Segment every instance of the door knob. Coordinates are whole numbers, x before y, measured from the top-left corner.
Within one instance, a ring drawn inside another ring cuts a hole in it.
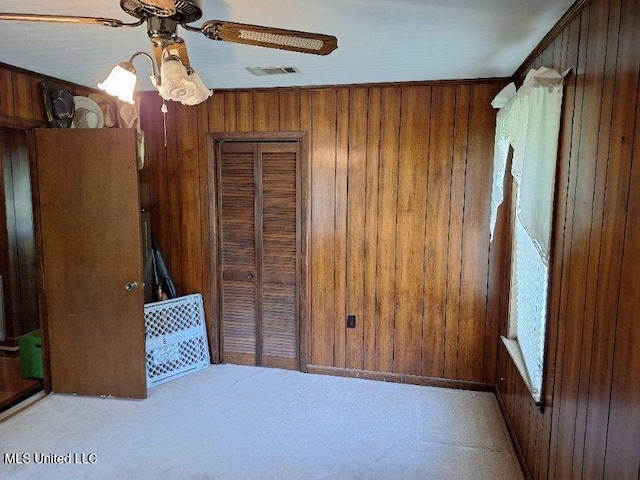
[[[254,277],[252,273],[248,273],[247,278],[248,279],[250,280],[254,278],[252,277]]]
[[[125,286],[125,290],[128,292],[132,291],[137,288],[138,285],[137,282],[128,282]]]

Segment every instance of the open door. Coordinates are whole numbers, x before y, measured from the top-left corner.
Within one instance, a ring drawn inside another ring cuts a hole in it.
[[[136,145],[136,131],[131,129],[37,129],[34,135],[34,193],[36,204],[37,239],[40,257],[44,352],[49,362],[49,384],[52,392],[133,398],[146,398],[146,384],[144,317],[144,301]]]

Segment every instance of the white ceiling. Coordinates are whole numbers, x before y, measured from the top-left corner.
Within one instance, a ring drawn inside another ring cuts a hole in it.
[[[338,39],[338,49],[326,57],[209,40],[204,35],[179,29],[179,33],[186,41],[192,65],[209,88],[247,88],[483,78],[510,76],[575,0],[205,0],[200,2],[204,17],[192,25],[199,26],[204,20],[217,19],[335,35]],[[116,62],[128,60],[135,51],[152,52],[145,25],[133,28],[110,28],[97,25],[57,24],[6,21],[0,24],[0,61],[82,85],[94,86],[105,77]],[[118,0],[32,0],[28,2],[0,0],[0,11],[107,17],[129,22],[136,21],[120,9]],[[254,77],[245,67],[292,66],[301,70],[299,74]],[[140,90],[152,89],[145,77],[149,67],[145,58],[138,58],[133,62],[141,75]]]

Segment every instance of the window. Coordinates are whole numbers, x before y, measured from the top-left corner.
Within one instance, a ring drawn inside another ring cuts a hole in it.
[[[542,387],[544,352],[547,309],[548,291],[548,265],[544,262],[532,240],[517,215],[513,215],[511,279],[509,309],[509,335],[505,340],[507,347],[528,384],[535,402],[539,404]]]
[[[521,89],[517,91],[512,83],[497,95],[491,105],[499,109],[497,117],[491,219],[490,226],[492,237],[498,208],[502,202],[503,183],[509,149],[513,148],[511,171],[513,178],[513,208],[511,226],[512,245],[511,260],[511,279],[509,301],[509,333],[503,340],[531,393],[536,403],[540,403],[543,381],[548,292],[549,262],[557,148],[559,132],[563,79],[567,72],[561,74],[543,67],[529,72]]]

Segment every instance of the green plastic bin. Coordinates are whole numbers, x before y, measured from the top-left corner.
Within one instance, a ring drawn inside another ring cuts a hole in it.
[[[23,378],[43,378],[42,343],[40,330],[35,330],[19,337],[18,339],[20,351],[20,373]]]

